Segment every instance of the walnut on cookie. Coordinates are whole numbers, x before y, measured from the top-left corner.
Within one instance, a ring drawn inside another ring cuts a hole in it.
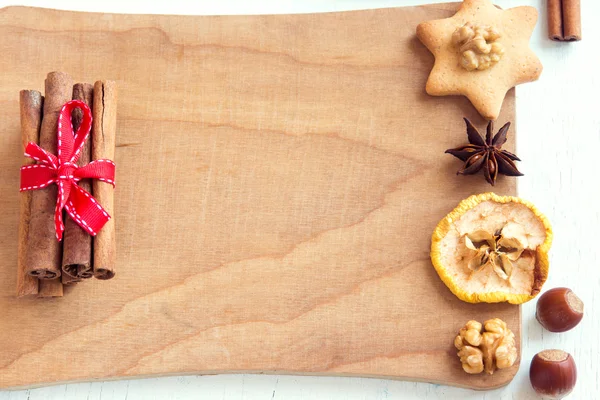
[[[542,65],[538,58],[529,47],[529,40],[537,21],[537,9],[526,6],[502,10],[493,5],[490,0],[465,0],[456,14],[449,18],[423,22],[417,26],[417,36],[435,57],[435,62],[426,85],[427,93],[434,96],[465,95],[481,115],[488,120],[495,120],[498,116],[507,91],[518,84],[537,80],[542,72]]]

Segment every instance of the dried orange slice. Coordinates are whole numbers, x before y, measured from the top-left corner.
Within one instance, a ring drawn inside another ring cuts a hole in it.
[[[529,301],[537,295],[547,278],[549,266],[548,255],[552,240],[552,231],[548,220],[532,203],[516,197],[500,196],[493,193],[477,194],[464,200],[438,224],[432,236],[431,255],[432,263],[441,279],[458,298],[469,303],[485,302],[489,303],[504,302],[519,304]]]

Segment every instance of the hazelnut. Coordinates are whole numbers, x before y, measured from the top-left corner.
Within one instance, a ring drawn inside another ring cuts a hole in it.
[[[530,367],[530,380],[533,388],[538,394],[547,398],[556,399],[560,399],[570,394],[576,384],[577,376],[577,371],[575,363],[571,355],[561,350],[544,350],[533,357]]]
[[[575,327],[582,320],[584,304],[570,289],[562,287],[552,289],[541,295],[537,303],[536,310],[536,318],[544,328],[552,332],[565,332]]]

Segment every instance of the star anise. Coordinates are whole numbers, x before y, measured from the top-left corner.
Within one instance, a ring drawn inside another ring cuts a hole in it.
[[[491,120],[487,126],[487,130],[485,139],[466,117],[464,118],[467,128],[468,139],[470,144],[453,149],[447,149],[445,153],[449,153],[465,162],[464,167],[456,174],[470,175],[478,172],[483,169],[485,179],[493,186],[495,184],[498,173],[509,176],[520,176],[524,175],[518,170],[514,161],[521,161],[516,155],[500,148],[507,142],[507,133],[510,126],[510,122],[508,122],[493,136],[493,123]]]

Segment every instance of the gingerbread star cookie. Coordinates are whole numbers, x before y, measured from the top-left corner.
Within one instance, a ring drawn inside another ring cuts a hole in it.
[[[449,18],[424,22],[417,26],[417,36],[435,57],[435,62],[426,85],[427,93],[434,96],[465,95],[482,116],[493,121],[498,117],[506,92],[518,84],[537,80],[542,70],[541,62],[529,47],[529,40],[537,20],[537,12],[535,8],[526,6],[503,10],[496,7],[488,0],[465,0],[457,13]]]

